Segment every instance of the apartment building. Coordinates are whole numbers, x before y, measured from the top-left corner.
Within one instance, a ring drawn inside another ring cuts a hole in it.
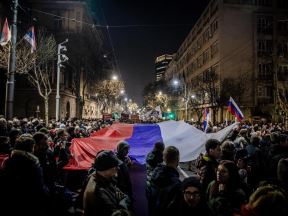
[[[284,89],[287,84],[288,71],[287,68],[288,58],[287,54],[288,36],[288,1],[282,0],[211,0],[210,2],[194,26],[177,51],[175,57],[166,70],[166,79],[171,79],[177,77],[185,77],[186,85],[195,90],[197,96],[197,86],[201,85],[205,80],[205,75],[212,71],[217,74],[216,90],[220,95],[223,80],[230,78],[235,80],[243,79],[243,85],[245,90],[237,101],[247,120],[253,116],[260,115],[277,120],[277,101],[275,95],[275,82],[280,83]],[[221,107],[214,115],[216,117],[215,121],[222,121],[225,114],[225,107]],[[275,72],[278,71],[278,80],[275,80]],[[183,116],[183,111],[180,110],[178,116]],[[211,107],[211,104],[206,104],[207,107]],[[192,114],[190,110],[190,118]]]
[[[165,72],[168,65],[171,61],[173,57],[173,55],[165,54],[164,55],[158,56],[155,61],[155,67],[156,81],[160,81],[160,80],[164,79],[165,75]]]

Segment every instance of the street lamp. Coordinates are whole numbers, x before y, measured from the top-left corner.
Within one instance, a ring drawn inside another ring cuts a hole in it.
[[[124,101],[127,102],[128,100],[127,96],[126,98],[125,96]]]
[[[188,106],[189,98],[187,96],[187,87],[185,82],[182,82],[184,86],[184,99],[183,97],[185,104],[185,121],[187,121],[188,113]],[[175,79],[173,81],[173,85],[177,87],[179,86],[180,82],[179,80]]]
[[[118,76],[117,75],[113,75],[112,78],[112,80],[116,80],[114,81],[118,80]]]
[[[193,94],[192,96],[191,94],[191,98],[194,99],[197,97]]]
[[[122,89],[120,92],[120,93],[122,96],[125,92],[126,91]]]
[[[56,120],[57,122],[60,118],[60,68],[64,66],[61,63],[68,61],[69,59],[65,54],[61,54],[61,51],[67,51],[67,47],[62,45],[68,42],[68,39],[65,40],[65,41],[59,44],[58,45],[58,50],[57,54],[58,58],[57,59],[57,76],[56,93]]]

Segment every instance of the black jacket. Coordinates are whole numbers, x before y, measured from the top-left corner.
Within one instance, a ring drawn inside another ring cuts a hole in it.
[[[159,166],[153,171],[151,179],[151,184],[147,189],[147,194],[148,202],[150,203],[154,203],[154,205],[153,206],[149,205],[149,211],[153,215],[166,215],[166,211],[165,211],[167,208],[175,199],[181,192],[181,182],[179,179],[179,175],[178,171],[174,168],[166,166]]]
[[[1,198],[5,198],[3,206],[3,208],[10,212],[8,215],[40,215],[43,213],[46,200],[48,191],[44,183],[42,171],[38,158],[32,154],[24,151],[17,150],[13,150],[9,159],[5,162],[4,171],[4,176],[1,180],[0,184],[5,184],[2,185]]]

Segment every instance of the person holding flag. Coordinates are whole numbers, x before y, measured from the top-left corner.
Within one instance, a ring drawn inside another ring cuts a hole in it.
[[[208,126],[210,118],[209,112],[209,108],[205,108],[204,111],[203,119],[204,117],[203,126],[204,132],[206,133]]]
[[[10,31],[7,19],[6,17],[4,24],[3,29],[1,34],[0,43],[1,46],[5,46],[11,39],[11,31]]]
[[[34,26],[32,26],[25,35],[24,38],[31,46],[31,52],[32,54],[35,50],[36,52],[36,42],[35,35]]]
[[[230,98],[228,104],[228,110],[240,123],[244,118],[244,116],[240,109],[236,103],[230,95]]]

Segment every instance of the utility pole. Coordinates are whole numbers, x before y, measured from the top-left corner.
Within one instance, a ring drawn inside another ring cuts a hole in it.
[[[187,95],[187,89],[186,82],[184,82],[184,93],[185,107],[185,121],[189,120],[187,119],[188,117],[188,105],[189,99]]]
[[[67,47],[62,45],[68,42],[68,39],[65,40],[65,41],[59,44],[58,43],[58,48],[57,57],[58,55],[57,62],[57,78],[56,95],[56,121],[59,121],[60,119],[60,68],[64,66],[61,63],[68,61],[69,59],[65,54],[61,54],[61,51],[67,51]]]
[[[10,59],[9,64],[9,68],[6,86],[6,96],[5,111],[5,115],[7,119],[12,119],[13,115],[14,97],[15,81],[16,63],[16,50],[17,30],[17,20],[18,0],[14,0],[13,11],[12,31],[11,40]]]

